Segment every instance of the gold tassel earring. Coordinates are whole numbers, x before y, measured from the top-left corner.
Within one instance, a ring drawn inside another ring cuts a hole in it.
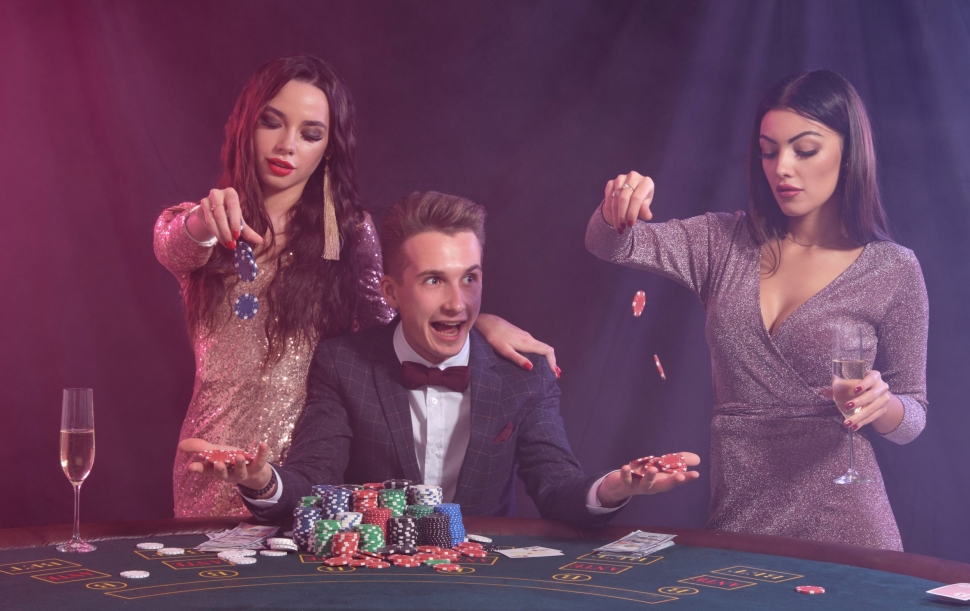
[[[323,258],[327,260],[339,260],[340,248],[340,238],[336,215],[334,199],[333,198],[329,164],[327,161],[325,168],[323,188],[324,196],[324,220],[325,244]]]

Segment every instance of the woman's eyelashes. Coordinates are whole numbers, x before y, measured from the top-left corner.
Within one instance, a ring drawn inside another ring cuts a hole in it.
[[[796,155],[800,158],[808,158],[813,156],[818,153],[818,149],[812,149],[814,150],[801,151],[797,150],[795,151]],[[777,157],[778,153],[777,151],[762,151],[759,156],[762,159],[773,159]]]
[[[277,129],[283,126],[282,125],[268,116],[264,116],[259,119],[259,125],[264,128],[269,129]],[[307,141],[313,143],[321,141],[324,136],[316,131],[307,131],[301,133],[302,138]]]

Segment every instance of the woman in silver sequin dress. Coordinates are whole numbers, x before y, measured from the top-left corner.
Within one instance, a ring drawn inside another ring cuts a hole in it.
[[[605,202],[594,212],[587,229],[586,248],[603,259],[664,275],[694,290],[705,306],[707,337],[712,355],[714,406],[711,448],[712,492],[708,528],[808,538],[896,550],[903,547],[870,441],[856,435],[856,468],[872,480],[868,485],[835,485],[832,480],[846,471],[848,429],[868,427],[883,438],[902,445],[914,439],[924,427],[927,407],[925,384],[928,302],[920,266],[913,253],[890,240],[877,188],[871,131],[865,109],[850,83],[831,71],[816,71],[790,76],[769,89],[759,106],[750,143],[750,204],[748,213],[710,213],[690,219],[650,224],[654,182],[636,171],[607,182]],[[830,341],[825,329],[861,327],[868,374],[854,392],[858,414],[843,420],[833,402]]]
[[[219,186],[198,204],[186,203],[163,211],[155,227],[155,251],[159,260],[180,282],[196,363],[195,387],[179,439],[201,438],[213,444],[250,448],[258,441],[273,461],[283,461],[290,444],[292,432],[305,400],[306,377],[313,350],[319,339],[390,321],[394,313],[383,301],[379,285],[382,269],[379,243],[371,217],[360,207],[356,180],[354,111],[347,88],[329,65],[315,57],[297,56],[270,61],[256,72],[240,95],[227,124],[223,156],[224,171]],[[192,474],[186,468],[193,456],[179,451],[173,471],[175,516],[249,515],[234,486]],[[551,367],[556,367],[552,349],[501,319],[485,315],[476,325],[498,352],[529,369],[532,365],[515,350],[546,354]],[[232,260],[239,239],[253,246],[259,272],[252,282],[241,282]],[[254,316],[245,320],[234,314],[234,304],[248,293],[259,300]]]

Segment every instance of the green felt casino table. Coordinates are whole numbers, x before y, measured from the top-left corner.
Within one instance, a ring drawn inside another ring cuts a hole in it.
[[[677,545],[649,557],[605,561],[591,557],[593,548],[636,529],[627,525],[588,530],[543,520],[467,517],[468,532],[490,536],[498,544],[516,546],[540,545],[562,550],[563,556],[514,560],[491,552],[486,558],[461,560],[461,571],[443,574],[429,567],[376,569],[326,566],[309,553],[257,558],[255,565],[239,565],[190,549],[206,539],[202,533],[234,526],[239,519],[187,520],[105,524],[82,527],[82,535],[98,544],[97,551],[85,554],[61,554],[48,544],[68,538],[67,527],[0,530],[0,608],[7,609],[244,609],[551,609],[645,609],[659,604],[665,609],[861,609],[955,608],[924,592],[947,582],[970,581],[970,565],[913,555],[775,537],[646,527],[641,530],[677,533]],[[144,539],[187,549],[186,555],[173,557],[136,549],[135,543]],[[808,595],[794,592],[797,585],[824,586],[826,594]],[[128,570],[149,571],[148,579],[123,579],[118,573]]]

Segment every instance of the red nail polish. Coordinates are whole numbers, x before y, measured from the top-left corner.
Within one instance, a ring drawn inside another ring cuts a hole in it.
[[[854,402],[851,401],[845,404],[847,405],[845,406],[847,409],[851,409],[855,407],[855,406]]]
[[[530,372],[533,368],[533,366],[531,362],[527,362],[525,365],[525,369]]]
[[[230,240],[227,245],[227,247],[231,250],[235,250],[236,246],[236,244],[235,240]]]
[[[236,230],[235,230],[232,232],[233,240],[238,240],[240,236],[240,232]]]
[[[561,377],[561,370],[557,365],[555,368],[555,371],[557,379],[560,379]]]
[[[853,425],[852,427],[852,431],[854,431],[858,430],[859,426],[860,425]]]
[[[843,424],[843,426],[847,428],[851,427],[853,423],[850,421],[845,421]]]
[[[862,391],[862,387],[861,386],[857,386],[854,390],[855,393],[859,393]]]

